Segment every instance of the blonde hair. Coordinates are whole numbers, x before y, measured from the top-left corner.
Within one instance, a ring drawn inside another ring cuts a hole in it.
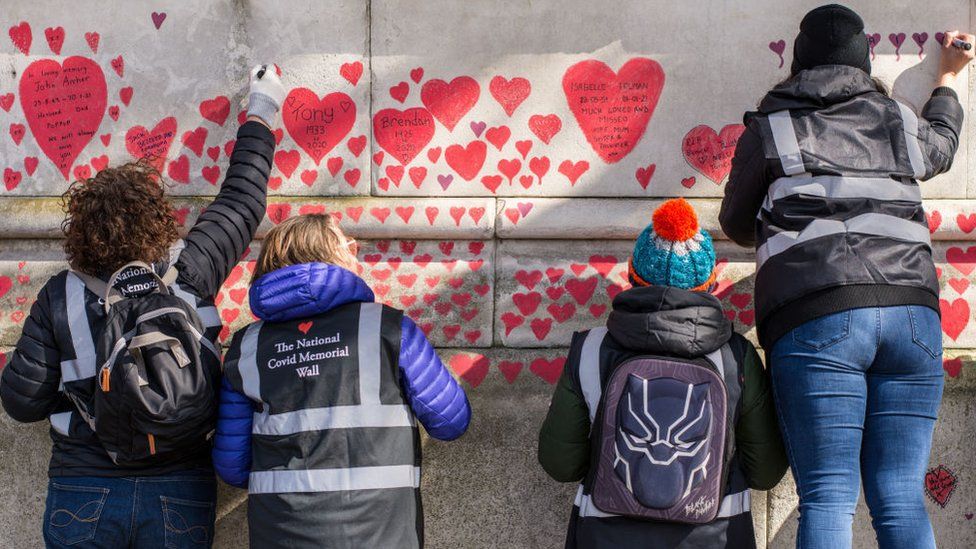
[[[287,219],[269,231],[264,240],[251,281],[252,283],[269,272],[291,265],[316,262],[330,263],[356,272],[359,264],[355,254],[350,248],[355,241],[348,238],[339,227],[337,221],[330,214],[307,214]]]

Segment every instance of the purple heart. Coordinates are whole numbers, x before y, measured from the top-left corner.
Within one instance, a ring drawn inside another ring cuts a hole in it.
[[[446,175],[438,175],[437,178],[440,185],[445,192],[453,181],[453,175],[448,174]]]
[[[470,124],[471,129],[475,135],[475,136],[479,138],[486,128],[486,123],[482,121],[483,122],[479,122],[472,121]]]
[[[156,12],[152,12],[151,18],[156,29],[158,30],[166,19],[167,15],[165,12],[161,13]]]
[[[533,207],[533,203],[523,203],[519,202],[521,203],[517,203],[517,208],[520,213],[522,217],[527,217]]]
[[[890,33],[888,37],[890,42],[898,49],[903,44],[906,37],[905,33]]]
[[[972,520],[972,519],[974,515],[973,513],[966,513],[965,516],[967,520]]]
[[[923,31],[919,33],[917,32],[912,34],[913,41],[919,46],[919,57],[921,58],[924,52],[924,45],[928,38],[928,33]]]
[[[867,38],[871,54],[871,59],[874,60],[875,56],[874,50],[876,45],[880,42],[882,36],[878,33],[866,33]]]
[[[786,44],[785,40],[779,39],[781,40],[769,42],[768,48],[774,52],[778,55],[782,55],[785,50]]]
[[[936,41],[941,46],[944,42],[945,34],[942,32],[937,32],[933,35]]]

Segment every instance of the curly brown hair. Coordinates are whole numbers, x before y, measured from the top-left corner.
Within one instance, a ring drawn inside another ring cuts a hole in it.
[[[141,161],[101,170],[94,177],[72,183],[62,197],[62,206],[66,216],[62,224],[62,230],[66,238],[64,248],[70,266],[84,273],[97,276],[113,272],[132,260],[138,260],[152,263],[167,259],[170,246],[179,238],[177,223],[172,213],[172,207],[164,192],[159,173],[149,162]]]

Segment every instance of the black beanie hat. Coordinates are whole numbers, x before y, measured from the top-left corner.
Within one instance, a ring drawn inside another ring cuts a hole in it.
[[[791,71],[794,75],[799,71],[822,65],[846,65],[858,68],[869,74],[871,70],[869,45],[864,30],[864,23],[860,16],[849,8],[836,4],[817,7],[805,15],[800,24],[800,30],[794,43]]]

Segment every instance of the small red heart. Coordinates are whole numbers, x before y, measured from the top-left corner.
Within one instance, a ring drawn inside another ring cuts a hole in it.
[[[298,328],[303,334],[307,334],[312,327],[314,322],[310,321],[306,321],[299,324]]]

